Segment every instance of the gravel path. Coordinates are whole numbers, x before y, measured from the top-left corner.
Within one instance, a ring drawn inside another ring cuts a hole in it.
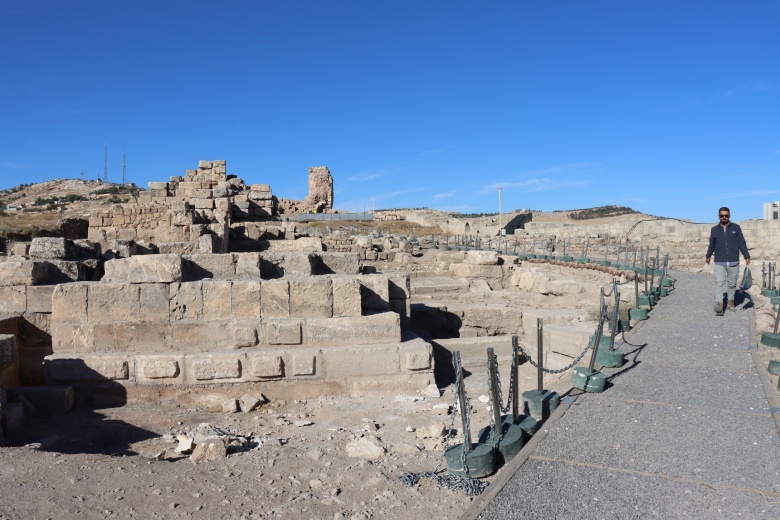
[[[739,309],[719,318],[712,313],[711,274],[673,273],[677,280],[675,288],[652,312],[650,320],[625,336],[628,363],[622,368],[601,370],[612,377],[605,393],[581,395],[561,419],[548,425],[548,435],[497,496],[485,507],[480,519],[539,518],[737,518],[780,518],[780,438],[749,350],[749,328],[751,309]]]

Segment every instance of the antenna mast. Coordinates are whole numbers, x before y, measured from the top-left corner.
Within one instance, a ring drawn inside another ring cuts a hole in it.
[[[108,183],[108,179],[107,160],[107,145],[104,145],[104,171],[103,182]]]
[[[126,183],[126,154],[124,150],[123,151],[123,161],[122,180],[122,184],[125,185]]]

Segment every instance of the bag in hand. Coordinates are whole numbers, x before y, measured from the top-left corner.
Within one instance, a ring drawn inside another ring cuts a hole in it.
[[[742,291],[747,291],[752,285],[752,275],[750,269],[746,265],[743,275],[742,280],[738,288]]]

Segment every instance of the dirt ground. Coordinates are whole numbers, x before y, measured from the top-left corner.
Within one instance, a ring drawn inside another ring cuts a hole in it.
[[[442,438],[418,439],[416,431],[436,424],[449,426],[448,405],[454,404],[452,385],[438,398],[421,394],[376,395],[364,398],[328,397],[306,401],[268,402],[252,413],[206,413],[167,402],[100,409],[82,409],[58,416],[34,416],[26,421],[23,432],[7,439],[7,446],[0,448],[0,519],[117,518],[135,519],[206,518],[239,519],[284,518],[324,519],[417,518],[457,518],[468,506],[471,499],[456,491],[440,488],[427,478],[411,489],[398,481],[402,473],[434,470],[442,455]],[[193,463],[188,456],[175,453],[176,435],[190,432],[203,422],[249,439],[247,451],[239,451],[217,461]],[[490,423],[482,395],[487,393],[486,377],[475,373],[465,379],[474,410],[474,431]],[[387,452],[375,461],[347,456],[346,445],[358,438],[369,438]],[[462,439],[459,433],[449,442],[458,444]],[[460,416],[456,414],[455,428],[460,430]]]

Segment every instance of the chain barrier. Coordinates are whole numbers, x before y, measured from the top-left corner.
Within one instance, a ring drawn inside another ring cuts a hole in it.
[[[542,367],[542,370],[547,373],[554,374],[559,374],[567,371],[572,368],[583,359],[586,354],[592,347],[592,345],[588,344],[580,355],[571,363],[565,367],[560,369],[555,370]],[[540,369],[539,365],[535,362],[533,360],[530,355],[525,352],[521,345],[518,344],[518,348],[520,352],[535,368]]]
[[[454,426],[456,410],[465,415],[466,427],[470,432],[471,422],[471,405],[464,387],[463,392],[466,397],[466,410],[461,410],[458,406],[458,396],[461,389],[462,381],[460,376],[462,369],[459,361],[456,366],[456,383],[454,391],[454,398],[449,427],[446,434],[441,457],[433,471],[417,472],[405,472],[398,478],[405,487],[413,487],[424,477],[432,480],[441,488],[462,492],[466,496],[479,496],[490,483],[472,478],[468,475],[468,467],[466,463],[467,455],[471,448],[464,445],[460,455],[465,474],[464,476],[450,474],[438,475],[445,460],[449,445],[449,441],[454,430]]]

